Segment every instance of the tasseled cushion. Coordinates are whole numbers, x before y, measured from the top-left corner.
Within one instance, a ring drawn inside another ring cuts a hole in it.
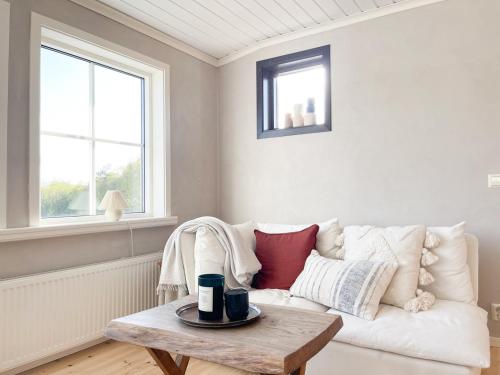
[[[428,266],[429,266],[435,263],[436,263],[439,259],[440,258],[431,251],[426,248],[423,248],[422,250],[421,265],[425,267]]]
[[[425,292],[419,289],[416,290],[417,297],[412,299],[405,304],[404,308],[406,311],[416,313],[420,311],[427,311],[432,307],[436,300],[434,295],[428,292]]]
[[[345,237],[343,233],[342,233],[338,235],[335,240],[335,245],[338,247],[343,247],[344,243],[344,239]]]
[[[432,249],[437,247],[440,243],[440,239],[438,235],[432,232],[428,231],[427,230],[424,243],[424,247],[428,249]]]
[[[337,251],[335,255],[336,259],[338,259],[343,260],[345,256],[345,248],[343,247],[338,250]]]
[[[424,268],[420,268],[419,275],[419,285],[424,286],[431,284],[435,280],[431,273],[430,273]]]

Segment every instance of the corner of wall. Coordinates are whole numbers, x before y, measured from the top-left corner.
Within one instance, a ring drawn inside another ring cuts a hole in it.
[[[216,115],[216,176],[216,216],[220,218],[222,213],[221,202],[221,162],[221,110],[220,89],[221,91],[220,78],[220,67],[216,67],[216,104],[217,108]]]

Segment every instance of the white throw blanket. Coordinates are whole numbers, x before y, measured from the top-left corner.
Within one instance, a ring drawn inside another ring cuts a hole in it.
[[[232,226],[214,217],[201,217],[182,224],[176,228],[167,241],[164,251],[159,283],[157,290],[159,295],[159,303],[164,304],[176,298],[187,294],[187,283],[180,244],[180,237],[183,232],[195,233],[199,227],[204,227],[215,235],[219,241],[226,254],[225,258],[224,269],[225,283],[228,288],[250,288],[253,275],[260,270],[261,265],[252,249],[248,249],[242,246],[240,236]]]

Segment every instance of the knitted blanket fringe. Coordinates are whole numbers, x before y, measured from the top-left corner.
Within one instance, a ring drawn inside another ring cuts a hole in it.
[[[183,289],[186,290],[188,289],[186,284],[159,284],[157,288],[157,294],[158,294],[163,291],[172,291],[176,292]]]

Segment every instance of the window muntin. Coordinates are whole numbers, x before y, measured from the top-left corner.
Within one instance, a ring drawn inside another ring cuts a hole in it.
[[[129,73],[43,45],[41,49],[40,106],[40,219],[82,216],[92,216],[102,214],[97,208],[106,191],[114,189],[121,190],[129,205],[124,213],[145,213],[145,164],[146,160],[145,129],[145,79]]]

